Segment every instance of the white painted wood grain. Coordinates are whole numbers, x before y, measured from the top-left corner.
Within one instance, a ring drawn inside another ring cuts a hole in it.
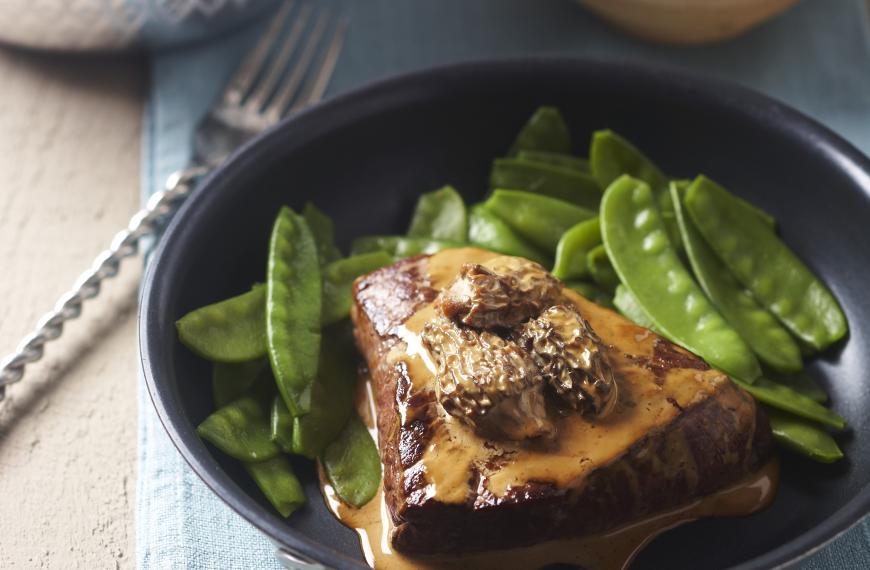
[[[66,329],[69,337],[50,347],[47,360],[28,371],[24,381],[8,390],[8,401],[0,405],[0,568],[109,568],[134,566],[133,493],[135,486],[136,413],[135,386],[137,375],[135,311],[140,262],[132,261],[125,276],[106,289],[105,299]],[[144,63],[133,60],[75,59],[0,50],[0,354],[9,351],[123,225],[138,205],[139,145],[142,100],[145,82]]]

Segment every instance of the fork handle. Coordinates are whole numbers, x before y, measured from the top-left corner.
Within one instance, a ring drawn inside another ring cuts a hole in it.
[[[138,254],[142,241],[156,236],[160,230],[173,216],[195,186],[197,180],[207,172],[207,168],[200,166],[192,166],[174,173],[167,178],[164,189],[152,195],[145,207],[132,216],[126,228],[115,235],[110,246],[96,257],[90,268],[79,276],[71,289],[60,297],[52,310],[40,319],[32,333],[22,339],[15,352],[5,357],[0,364],[0,402],[4,399],[6,386],[18,382],[23,378],[26,366],[43,358],[45,344],[62,336],[64,323],[81,315],[84,302],[99,295],[102,282],[118,275],[121,260]]]

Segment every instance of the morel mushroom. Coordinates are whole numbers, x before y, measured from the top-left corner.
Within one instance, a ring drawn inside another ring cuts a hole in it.
[[[564,406],[588,416],[597,417],[606,415],[613,407],[617,398],[617,386],[602,343],[585,319],[572,308],[565,305],[556,305],[546,310],[538,317],[527,323],[516,332],[517,342],[528,351]]]
[[[449,318],[459,323],[480,329],[513,328],[561,300],[561,286],[557,279],[536,263],[516,257],[503,256],[491,259],[484,264],[465,264],[459,274],[442,293],[439,302],[442,312]]]
[[[446,318],[439,317],[426,325],[422,334],[422,342],[437,365],[437,397],[446,412],[469,425],[487,438],[519,440],[553,436],[555,428],[547,413],[543,390],[545,383],[537,366],[527,353],[515,343],[490,332],[461,327]]]

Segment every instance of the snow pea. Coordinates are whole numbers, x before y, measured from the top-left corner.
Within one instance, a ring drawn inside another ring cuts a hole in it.
[[[521,151],[533,150],[569,154],[571,150],[571,140],[570,133],[559,110],[555,107],[543,106],[537,109],[520,131],[512,145],[508,154],[512,156]]]
[[[271,440],[270,426],[261,404],[254,396],[245,396],[219,409],[206,418],[197,428],[197,434],[231,457],[245,461],[261,461],[275,457],[280,451],[277,445]]]
[[[804,368],[799,348],[786,329],[781,326],[774,316],[758,304],[752,296],[735,278],[710,248],[684,210],[683,196],[676,185],[671,185],[671,194],[684,248],[696,278],[707,296],[763,363],[778,371],[785,372],[796,372]]]
[[[337,437],[353,411],[357,376],[356,357],[351,330],[344,322],[324,329],[318,376],[312,385],[310,412],[304,416],[294,418],[292,433],[292,453],[312,458],[317,457]]]
[[[381,479],[381,466],[377,448],[369,432],[357,415],[353,414],[349,419],[336,440],[327,447],[322,457],[322,463],[331,484],[342,501],[355,507],[360,507],[369,502],[376,495]]]
[[[238,363],[214,363],[212,375],[212,390],[215,409],[220,408],[245,395],[265,371],[268,365],[268,359],[262,358],[256,360]]]
[[[354,256],[334,261],[323,268],[323,274],[322,325],[329,325],[349,316],[352,303],[352,286],[355,279],[376,269],[393,263],[393,257],[386,252],[379,251]]]
[[[255,287],[249,292],[189,312],[175,323],[180,341],[195,354],[212,361],[221,362],[242,362],[257,359],[266,355],[267,349],[264,316],[262,308],[266,294],[266,288],[261,285]]]
[[[595,284],[581,281],[571,281],[565,283],[565,286],[575,291],[589,300],[601,306],[609,308],[613,308],[612,295],[605,291]]]
[[[351,247],[351,254],[355,255],[380,251],[386,252],[397,259],[423,254],[430,254],[446,249],[464,247],[465,243],[399,236],[364,236],[354,240]]]
[[[580,222],[569,229],[561,237],[556,248],[556,257],[552,272],[557,277],[564,280],[582,278],[588,275],[587,258],[590,251],[602,243],[599,217]]]
[[[408,237],[426,238],[437,240],[452,241],[460,243],[466,241],[468,232],[468,222],[466,209],[463,199],[452,186],[445,186],[438,190],[423,194],[419,197],[408,232]]]
[[[489,181],[491,190],[500,189],[519,190],[536,193],[555,198],[586,208],[597,210],[602,194],[601,189],[591,174],[580,172],[559,166],[529,162],[508,158],[494,160]]]
[[[620,282],[618,277],[609,258],[605,246],[602,244],[593,248],[588,252],[586,261],[588,272],[596,283],[605,290],[613,293]]]
[[[312,385],[317,373],[320,343],[322,287],[318,255],[313,236],[304,219],[285,206],[278,215],[271,234],[267,271],[266,325],[270,362],[279,392],[294,416],[301,416],[309,412]]]
[[[278,456],[262,462],[245,463],[246,469],[255,482],[272,505],[285,518],[305,503],[306,497],[301,484],[295,475],[288,459],[284,456]]]
[[[277,395],[273,399],[272,405],[270,411],[270,439],[278,445],[284,453],[292,453],[293,449],[292,443],[293,425],[293,418],[286,406],[281,396]]]
[[[725,189],[705,177],[698,177],[691,186],[684,200],[689,215],[704,238],[742,284],[800,340],[820,351],[841,338],[848,332],[846,318],[831,292],[775,234],[757,217],[745,215],[745,211]]]
[[[829,397],[825,389],[818,383],[805,371],[794,374],[783,375],[771,370],[770,375],[770,379],[780,384],[782,384],[803,395],[821,404],[828,402]]]
[[[785,447],[822,463],[832,463],[842,458],[843,454],[836,442],[828,433],[811,422],[802,419],[770,408],[766,408],[772,432],[776,441]]]
[[[521,238],[503,221],[497,216],[492,213],[481,203],[470,207],[469,218],[469,241],[473,245],[507,255],[523,257],[539,263],[545,266],[549,265],[550,261],[547,256]]]
[[[318,255],[321,265],[340,259],[342,256],[341,252],[335,244],[334,231],[334,226],[332,220],[324,213],[308,201],[302,211],[302,215],[310,229],[317,247]]]
[[[668,191],[670,180],[658,167],[655,163],[625,138],[608,129],[594,132],[590,146],[590,162],[593,174],[602,188],[606,188],[620,176],[626,174],[647,183],[653,192],[657,204],[663,217],[663,221],[669,237],[677,248],[681,247],[679,230],[676,225],[676,221],[672,216],[672,205]]]
[[[765,378],[759,378],[753,384],[749,384],[738,378],[732,379],[758,400],[768,405],[804,418],[824,424],[837,429],[844,429],[847,425],[846,421],[834,411],[788,387]]]
[[[612,264],[621,281],[636,298],[655,326],[663,335],[727,373],[751,381],[760,376],[760,365],[752,352],[736,332],[713,307],[680,261],[674,247],[668,238],[652,192],[645,182],[623,175],[606,189],[601,208],[601,224],[603,241]]]
[[[625,285],[619,284],[616,288],[615,295],[613,299],[613,303],[622,315],[631,321],[638,325],[649,329],[655,332],[655,325],[637,300]]]
[[[578,223],[595,217],[595,212],[554,198],[527,192],[508,190],[496,190],[484,203],[486,208],[500,218],[514,230],[534,245],[548,252],[554,252],[563,233]]]
[[[588,160],[583,158],[573,156],[569,154],[530,150],[522,150],[517,153],[516,158],[522,161],[557,166],[570,169],[578,172],[591,173],[591,168]]]

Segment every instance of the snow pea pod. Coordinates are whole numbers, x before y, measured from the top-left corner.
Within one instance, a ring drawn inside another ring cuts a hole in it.
[[[565,283],[565,286],[575,291],[589,300],[601,306],[609,308],[613,308],[612,295],[605,291],[595,284],[581,281],[571,281]]]
[[[294,454],[302,455],[313,459],[322,453],[326,446],[338,436],[353,410],[357,373],[355,353],[350,327],[343,323],[324,329],[318,375],[311,388],[311,401],[310,412],[304,416],[294,418],[292,433],[292,450]]]
[[[590,251],[602,243],[599,218],[595,217],[581,222],[567,230],[560,239],[556,248],[556,257],[552,272],[557,277],[564,280],[582,278],[588,275],[587,258]]]
[[[408,237],[426,238],[437,240],[452,241],[461,243],[467,240],[468,228],[468,221],[466,209],[463,199],[452,186],[445,186],[438,190],[423,194],[419,197],[408,232]]]
[[[491,212],[482,204],[478,204],[471,207],[469,214],[469,242],[473,245],[507,255],[523,257],[539,263],[545,266],[549,265],[550,261],[546,256],[520,237],[503,221]]]
[[[595,212],[551,197],[527,192],[508,190],[496,190],[484,203],[486,208],[504,221],[514,230],[534,245],[548,252],[554,252],[562,235],[566,231],[578,223],[595,217]]]
[[[276,457],[280,452],[278,446],[272,441],[269,423],[260,403],[254,396],[245,396],[219,409],[206,418],[197,428],[197,434],[231,457],[244,461],[260,461]]]
[[[292,453],[293,449],[292,441],[293,427],[293,418],[280,395],[278,395],[273,398],[270,414],[270,439],[278,445],[284,453]]]
[[[340,259],[342,256],[341,252],[335,244],[334,233],[334,226],[332,220],[324,213],[308,201],[302,211],[302,215],[310,229],[317,247],[318,255],[321,265]]]
[[[804,368],[799,348],[786,329],[781,326],[774,316],[758,304],[752,296],[735,278],[710,248],[684,210],[682,194],[676,185],[671,185],[671,194],[684,248],[697,280],[708,297],[725,318],[742,337],[761,361],[777,371],[786,372],[796,372]]]
[[[698,177],[691,186],[684,200],[689,215],[704,238],[742,284],[800,340],[819,350],[823,349],[842,338],[847,332],[846,318],[831,292],[775,234],[758,217],[746,216],[745,211],[724,188],[704,177]]]
[[[313,236],[304,219],[285,206],[280,212],[275,222],[271,236],[267,270],[266,327],[271,367],[280,393],[291,412],[297,417],[308,413],[310,407],[311,385],[316,377],[320,350],[320,338],[322,287],[318,255]]]
[[[342,501],[355,507],[360,507],[370,501],[376,495],[381,479],[381,466],[377,448],[369,432],[357,415],[353,414],[349,419],[336,440],[327,447],[322,457],[322,464],[333,487]]]
[[[828,433],[811,422],[799,418],[770,408],[766,408],[772,432],[776,441],[785,447],[819,462],[826,463],[832,463],[842,458],[843,454],[836,442]]]
[[[636,298],[655,326],[663,335],[727,373],[751,381],[760,376],[760,366],[751,350],[710,303],[680,261],[674,247],[668,238],[652,192],[645,182],[624,175],[616,180],[607,190],[602,201],[601,216],[602,237],[609,257],[620,280]]]
[[[783,385],[764,378],[759,378],[753,384],[749,384],[738,378],[732,379],[758,400],[768,405],[804,418],[824,424],[837,429],[844,429],[847,424],[845,420],[835,412],[808,397],[801,394]]]
[[[522,150],[517,153],[516,157],[520,161],[551,165],[569,169],[580,172],[591,173],[591,168],[588,160],[568,154],[530,150]]]
[[[493,163],[489,182],[491,190],[502,189],[519,190],[536,193],[555,198],[586,208],[597,210],[602,194],[601,189],[594,178],[589,174],[557,166],[538,163],[532,163],[514,159],[496,159]]]
[[[828,402],[829,397],[825,389],[818,383],[805,371],[794,374],[782,375],[771,370],[770,379],[780,384],[782,384],[803,395],[821,404]]]
[[[456,242],[399,236],[364,236],[354,240],[351,247],[351,254],[355,255],[380,251],[385,252],[398,259],[421,254],[430,254],[446,249],[462,247],[466,244]]]
[[[180,341],[193,352],[199,356],[215,362],[243,362],[266,356],[267,348],[264,315],[262,308],[266,294],[266,288],[259,284],[249,292],[189,312],[175,323]]]
[[[571,150],[571,140],[570,133],[559,110],[555,107],[543,106],[537,109],[520,131],[512,145],[508,154],[512,156],[522,150],[533,150],[569,154]]]
[[[278,512],[285,518],[305,503],[306,497],[301,484],[295,475],[288,459],[283,455],[265,461],[252,463],[245,463],[245,468],[266,497]]]
[[[637,300],[625,285],[619,284],[616,288],[615,295],[613,299],[613,303],[622,315],[631,321],[638,325],[649,329],[655,332],[655,325]]]
[[[220,408],[245,395],[265,371],[268,365],[268,359],[262,358],[256,360],[239,363],[214,363],[212,375],[212,390],[215,409]]]
[[[593,248],[588,252],[586,261],[589,274],[598,285],[607,291],[613,293],[620,282],[619,278],[615,271],[607,253],[606,249],[603,244]]]
[[[386,252],[379,251],[354,256],[334,261],[323,268],[323,274],[322,325],[329,325],[349,316],[352,303],[352,286],[355,279],[376,269],[393,263],[393,257]]]

